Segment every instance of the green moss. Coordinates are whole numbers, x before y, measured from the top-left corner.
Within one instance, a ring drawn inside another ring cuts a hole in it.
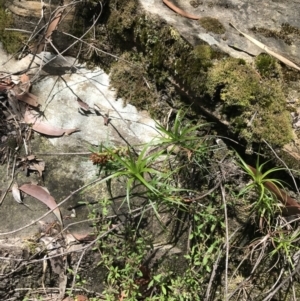
[[[113,42],[118,44],[131,41],[132,40],[133,28],[135,24],[135,18],[138,5],[137,0],[120,1],[114,0],[116,1],[110,1],[111,12],[107,21],[107,29],[111,38]]]
[[[207,91],[212,100],[223,101],[222,110],[226,115],[232,129],[249,142],[259,142],[264,139],[273,144],[281,146],[292,140],[292,131],[289,113],[286,109],[285,99],[279,81],[272,79],[268,79],[262,80],[254,70],[242,60],[230,58],[220,62],[209,70],[207,80]]]
[[[13,53],[17,52],[20,48],[24,40],[24,36],[21,34],[17,32],[11,31],[5,31],[5,27],[6,28],[12,27],[13,21],[13,19],[10,13],[6,12],[2,3],[0,1],[0,41],[3,45],[4,49],[9,53]]]
[[[133,55],[127,52],[125,52],[120,58],[119,62],[118,62],[112,66],[110,80],[111,78],[111,85],[115,88],[117,92],[117,96],[123,98],[125,106],[128,102],[134,105],[140,109],[145,109],[151,110],[151,107],[155,99],[156,99],[152,89],[148,86],[150,81],[146,72],[141,66],[143,62],[142,63],[142,58]]]
[[[217,92],[219,100],[226,102],[228,106],[250,107],[249,106],[255,99],[255,94],[259,86],[258,75],[246,64],[244,60],[238,59],[234,59],[230,58],[217,64],[209,71],[208,80],[206,84],[209,95],[213,98],[215,98]]]
[[[282,74],[281,73],[281,67],[273,57],[265,53],[262,53],[255,58],[255,64],[258,71],[263,77],[272,78],[281,78]]]
[[[267,111],[262,111],[254,121],[252,129],[254,137],[258,140],[259,138],[264,139],[269,142],[275,145],[283,146],[283,145],[289,143],[293,137],[291,130],[291,124],[290,117],[289,113],[285,111],[277,112],[273,110],[269,112]]]
[[[281,76],[280,67],[274,59],[265,55],[258,56],[256,60],[256,66],[262,78],[255,69],[240,59],[226,58],[225,54],[218,53],[208,45],[202,44],[194,47],[190,44],[172,27],[146,15],[138,14],[137,9],[137,1],[130,0],[127,6],[116,0],[109,3],[110,11],[107,21],[109,38],[113,42],[115,54],[123,53],[120,58],[111,65],[111,84],[116,90],[119,97],[141,109],[151,110],[153,116],[160,116],[166,107],[162,100],[165,90],[169,94],[167,98],[177,102],[180,97],[170,86],[170,82],[174,81],[191,96],[204,98],[208,94],[212,100],[207,105],[209,110],[222,113],[228,121],[231,131],[236,132],[249,143],[256,142],[266,139],[270,144],[283,145],[291,140],[292,132],[288,113],[286,109],[284,97],[280,86]],[[202,18],[215,28],[221,27],[215,19]],[[213,65],[215,61],[219,62]]]
[[[204,28],[209,32],[212,32],[218,34],[223,34],[226,32],[225,28],[221,22],[218,19],[210,17],[202,17],[204,18],[200,18],[199,21],[200,25]]]
[[[183,53],[180,58],[177,59],[175,63],[175,71],[180,77],[183,84],[191,91],[192,91],[194,96],[202,96],[205,89],[206,74],[209,68],[212,64],[212,57],[213,55],[211,47],[207,45],[199,45],[189,52]]]

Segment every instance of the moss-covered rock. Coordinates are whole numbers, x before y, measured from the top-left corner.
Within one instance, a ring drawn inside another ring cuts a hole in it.
[[[125,106],[128,102],[139,108],[145,108],[151,111],[151,108],[155,100],[155,96],[150,86],[148,76],[143,67],[143,62],[141,58],[137,55],[132,54],[125,52],[120,58],[120,60],[112,66],[110,76],[112,85],[116,88],[117,92],[117,96],[123,98]]]
[[[230,58],[225,54],[212,48],[203,42],[194,47],[181,36],[176,29],[169,25],[161,22],[159,18],[151,17],[139,11],[137,0],[131,0],[126,3],[115,0],[111,0],[107,5],[101,22],[105,22],[107,29],[106,35],[103,25],[96,27],[95,35],[99,47],[110,44],[114,54],[121,57],[117,61],[112,57],[106,60],[105,70],[111,70],[111,84],[117,91],[117,95],[140,109],[146,109],[152,112],[153,116],[160,116],[164,107],[163,94],[172,95],[172,102],[188,95],[199,98],[209,111],[227,121],[232,132],[236,133],[250,143],[259,142],[265,139],[270,143],[281,146],[288,142],[292,139],[292,129],[283,93],[281,68],[275,59],[265,54],[259,55],[256,59],[254,68],[243,60]],[[201,18],[202,24],[209,24],[213,27],[206,29],[219,33],[224,33],[223,26],[214,18]],[[169,85],[174,82],[187,94],[176,94]]]
[[[259,84],[258,75],[246,64],[244,60],[232,58],[225,60],[218,63],[208,71],[207,90],[212,99],[220,100],[225,102],[227,106],[248,107],[255,101],[256,92],[259,88]]]
[[[269,78],[276,78],[280,79],[282,76],[281,67],[278,63],[275,58],[265,53],[262,53],[256,57],[255,60],[255,65],[257,69],[261,76]]]
[[[136,21],[138,2],[135,0],[130,0],[126,1],[110,1],[112,5],[110,5],[110,12],[109,17],[107,21],[107,28],[110,36],[113,42],[118,44],[132,41],[132,31]],[[130,45],[127,46],[130,48]]]
[[[12,15],[6,10],[5,9],[4,4],[4,0],[0,1],[0,41],[3,45],[4,49],[9,53],[13,53],[17,52],[20,48],[24,40],[24,36],[18,32],[12,31],[7,31],[4,29],[11,27],[12,27],[13,21]]]
[[[289,142],[292,138],[292,129],[289,114],[286,108],[285,98],[280,85],[280,82],[274,79],[269,79],[263,80],[250,65],[239,59],[230,58],[217,63],[208,71],[207,84],[207,90],[212,100],[223,102],[222,106],[222,110],[230,124],[233,131],[239,134],[249,142],[259,142],[264,139],[273,144],[281,146]]]
[[[226,32],[225,28],[221,22],[218,19],[210,17],[204,17],[199,19],[199,24],[205,29],[209,32],[215,33],[218,34],[223,34]]]

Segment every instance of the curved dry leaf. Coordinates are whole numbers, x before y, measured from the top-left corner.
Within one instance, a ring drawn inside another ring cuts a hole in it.
[[[183,10],[178,7],[168,0],[163,0],[163,3],[169,7],[171,9],[180,15],[187,18],[195,20],[199,20],[200,18],[201,17],[190,14]]]
[[[6,91],[12,89],[14,85],[12,82],[10,83],[1,82],[0,85],[0,92]]]
[[[42,172],[44,171],[45,167],[45,166],[44,162],[40,162],[38,163],[34,163],[30,164],[28,168],[31,170],[37,171],[38,172],[40,177],[42,177]]]
[[[31,106],[35,107],[39,106],[39,104],[37,100],[37,96],[34,95],[34,94],[24,91],[18,94],[15,90],[15,97],[19,100],[26,103]],[[14,91],[14,88],[13,89]]]
[[[61,18],[65,9],[63,6],[62,8],[58,8],[50,22],[48,27],[45,33],[43,38],[39,44],[31,48],[35,48],[36,46],[36,54],[37,54],[41,53],[44,49],[46,44],[51,36],[54,30],[56,30],[57,27],[61,20]]]
[[[230,22],[229,25],[233,27],[235,29],[241,34],[257,46],[262,49],[270,55],[276,58],[285,64],[300,71],[300,67],[291,61],[275,52],[270,49],[264,44],[260,42],[254,38],[242,32],[233,25]]]
[[[19,191],[18,184],[14,183],[12,186],[12,193],[13,197],[15,200],[16,201],[21,204],[23,203],[21,196],[20,189]]]
[[[26,157],[26,161],[27,160],[31,161],[36,159],[36,156],[34,155],[29,155]]]
[[[78,97],[77,98],[77,102],[80,108],[85,111],[89,111],[90,109],[89,105],[85,102],[83,101]]]
[[[61,225],[63,225],[60,212],[60,209],[58,208],[54,198],[47,192],[45,191],[43,187],[37,185],[31,184],[23,184],[19,189],[29,195],[37,199],[47,205],[53,212],[56,216]]]
[[[20,81],[23,83],[27,83],[30,82],[29,76],[26,74],[22,74],[20,77]]]
[[[72,235],[77,241],[82,242],[92,241],[96,239],[97,236],[89,233],[82,234],[82,233],[73,232],[72,234],[71,232]]]
[[[55,127],[47,123],[40,120],[36,117],[28,110],[27,109],[24,116],[24,120],[26,124],[31,124],[33,130],[45,135],[58,137],[64,135],[69,135],[73,133],[74,132],[79,131],[79,129],[64,129]]]

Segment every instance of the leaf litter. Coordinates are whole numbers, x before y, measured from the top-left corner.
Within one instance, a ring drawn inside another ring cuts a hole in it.
[[[39,175],[39,177],[42,177],[45,169],[45,164],[44,160],[36,158],[36,156],[32,154],[24,157],[21,157],[17,158],[17,168],[21,168],[25,173],[26,176],[29,176],[31,172],[37,172]]]
[[[32,136],[32,130],[41,134],[53,137],[59,137],[65,135],[69,135],[77,131],[77,128],[71,129],[67,129],[59,128],[46,122],[41,119],[39,109],[40,104],[36,95],[30,93],[30,89],[31,85],[30,78],[26,73],[19,76],[13,76],[9,74],[0,74],[0,164],[7,162],[9,168],[12,156],[17,158],[15,161],[15,167],[24,171],[26,176],[30,176],[32,172],[38,174],[39,178],[43,178],[43,173],[45,169],[45,164],[44,160],[38,158],[33,154],[28,152],[27,144]],[[19,187],[17,183],[14,183],[11,190],[15,201],[28,207],[22,200],[22,193],[26,193],[48,206],[53,212],[60,224],[63,225],[63,223],[60,211],[54,198],[45,187],[33,184],[24,184]],[[57,13],[52,25],[50,24],[45,35],[45,39],[50,37],[57,25],[61,16],[58,18]],[[25,155],[16,157],[22,148],[23,144],[25,147]]]

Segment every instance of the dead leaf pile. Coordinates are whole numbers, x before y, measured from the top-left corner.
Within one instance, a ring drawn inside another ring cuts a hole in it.
[[[59,137],[65,135],[69,135],[79,130],[75,128],[67,129],[59,128],[42,120],[40,116],[43,115],[39,111],[39,103],[36,95],[29,92],[31,85],[30,78],[26,73],[19,76],[15,76],[8,74],[0,74],[0,158],[0,164],[5,163],[8,158],[19,150],[23,144],[29,143],[32,130],[44,135],[55,137]],[[41,176],[44,169],[44,165],[36,160],[27,159],[22,161],[20,165],[24,169],[35,171]]]
[[[1,136],[0,145],[0,163],[2,164],[22,146],[27,136],[27,126],[21,123],[26,106],[37,107],[39,106],[36,96],[29,92],[30,86],[30,80],[28,75],[24,74],[20,76],[15,76],[7,74],[0,74],[0,138]]]
[[[43,172],[45,169],[45,164],[44,160],[36,158],[36,156],[34,155],[27,155],[29,156],[21,157],[17,158],[17,162],[16,166],[17,168],[21,168],[24,172],[25,171],[26,176],[29,176],[31,172],[35,172],[38,173],[39,177],[42,177],[43,173]]]

